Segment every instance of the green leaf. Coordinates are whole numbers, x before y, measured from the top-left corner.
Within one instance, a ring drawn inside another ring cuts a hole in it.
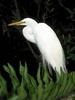
[[[35,79],[30,75],[28,73],[28,76],[32,85],[34,88],[35,90],[37,88],[37,84]]]
[[[43,83],[41,79],[41,73],[42,73],[40,69],[41,69],[40,63],[39,65],[39,69],[38,67],[37,76],[38,86],[37,90],[38,88],[37,92],[38,96],[38,100],[43,100],[43,96],[44,92],[43,87]]]
[[[43,82],[45,83],[45,87],[46,86],[49,84],[50,78],[47,68],[47,66],[45,64],[43,68],[44,69]]]
[[[74,85],[74,90],[75,88],[75,72],[72,72],[72,81]]]
[[[58,97],[63,96],[63,92],[64,90],[67,85],[67,73],[63,73],[63,77],[60,76],[61,79],[59,80],[58,84],[60,87],[57,95]],[[63,81],[60,81],[61,80]],[[61,82],[61,83],[60,84],[60,82]]]
[[[50,82],[45,89],[44,100],[47,100],[49,97],[51,93],[54,88],[54,84],[53,80],[50,80]]]
[[[24,83],[23,78],[21,84],[19,87],[17,91],[18,93],[19,100],[23,100],[27,97],[27,93],[24,86]]]
[[[4,96],[7,95],[7,85],[5,80],[0,74],[0,96]]]
[[[55,97],[55,99],[58,93],[59,89],[60,86],[55,84],[55,85],[52,91],[50,96],[53,97]]]
[[[44,91],[43,86],[44,85],[40,84],[38,86],[38,100],[43,100]]]
[[[67,84],[64,90],[63,95],[65,95],[69,93],[73,90],[72,78],[72,74],[68,74],[68,77]]]
[[[8,63],[8,66],[3,66],[5,70],[5,71],[14,76],[16,76],[16,73],[12,66]]]
[[[40,74],[41,72],[40,68],[41,68],[39,63],[39,67],[37,73],[37,79],[38,83],[42,85],[41,75]]]
[[[20,74],[22,77],[27,76],[28,71],[26,62],[25,65],[26,66],[22,66],[21,62],[20,64],[20,68],[19,71],[20,69]]]
[[[9,76],[10,76],[13,87],[13,91],[15,91],[19,85],[20,84],[15,71],[11,65],[9,63],[8,66],[3,66],[6,72],[8,72]]]
[[[26,86],[29,91],[30,98],[33,98],[35,97],[34,94],[36,95],[37,88],[37,84],[35,80],[32,76],[28,74],[28,77],[25,81],[27,85]],[[27,81],[27,79],[28,79],[28,80]],[[32,100],[33,100],[34,99],[32,99]]]
[[[21,76],[25,75],[24,74],[24,70],[25,70],[24,66],[22,66],[21,62],[20,65],[19,71]]]
[[[7,100],[19,100],[19,99],[17,95],[14,95],[12,96]]]

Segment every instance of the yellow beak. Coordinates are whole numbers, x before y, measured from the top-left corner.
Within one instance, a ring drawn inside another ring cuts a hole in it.
[[[21,26],[25,25],[25,21],[24,23],[22,20],[20,21],[8,24],[8,26],[18,26],[23,25]]]

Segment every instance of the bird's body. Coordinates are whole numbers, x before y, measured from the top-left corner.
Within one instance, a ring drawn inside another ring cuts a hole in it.
[[[43,23],[39,23],[35,29],[34,33],[35,31],[34,35],[37,45],[41,53],[44,60],[46,60],[46,63],[47,61],[49,68],[50,66],[50,64],[53,68],[53,69],[60,73],[60,67],[64,72],[65,70],[65,59],[63,50],[59,40],[56,35],[54,31],[47,25]]]
[[[51,27],[44,23],[38,23],[34,20],[30,18],[25,18],[25,19],[19,22],[16,22],[19,23],[24,22],[22,23],[24,24],[20,24],[21,25],[25,24],[24,23],[25,21],[26,28],[25,26],[23,29],[23,34],[25,38],[31,42],[36,44],[40,51],[42,55],[42,59],[48,63],[48,67],[50,70],[50,66],[56,71],[60,74],[61,70],[60,72],[61,68],[64,72],[66,72],[65,59],[63,49],[59,40],[56,34],[52,29]],[[15,25],[15,24],[16,23],[8,24],[11,26],[11,25]],[[17,26],[18,24],[16,24]]]

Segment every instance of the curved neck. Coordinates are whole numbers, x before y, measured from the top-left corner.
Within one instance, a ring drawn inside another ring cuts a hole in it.
[[[34,19],[31,23],[31,25],[28,25],[33,29],[35,29],[36,25],[37,27],[38,21],[37,23]]]

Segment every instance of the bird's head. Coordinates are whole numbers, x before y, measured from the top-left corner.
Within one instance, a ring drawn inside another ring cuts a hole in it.
[[[8,24],[8,26],[28,26],[33,27],[38,23],[36,21],[30,18],[24,18],[23,20],[16,22]]]

